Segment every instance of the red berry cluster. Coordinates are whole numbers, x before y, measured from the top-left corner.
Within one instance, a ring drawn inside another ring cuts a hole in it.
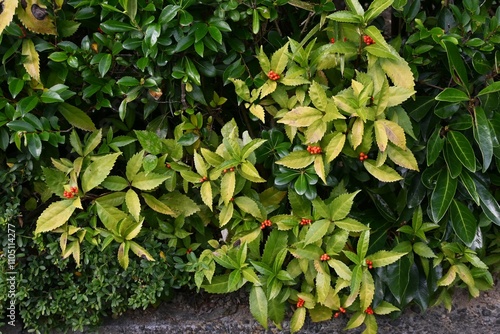
[[[308,225],[312,223],[312,220],[310,219],[302,218],[300,222],[300,225],[305,226],[303,225]]]
[[[200,180],[201,184],[202,183],[208,180],[209,179],[205,176],[203,176]]]
[[[332,37],[330,40],[330,43],[333,43],[331,44],[335,43],[336,39],[335,41],[335,38]]]
[[[68,199],[69,199],[73,198],[77,193],[78,195],[78,188],[76,186],[72,186],[69,191],[65,191],[63,192],[63,196]]]
[[[363,40],[366,45],[370,45],[375,43],[373,39],[369,36],[365,35],[363,36]]]
[[[361,161],[361,162],[367,159],[368,159],[368,155],[364,154],[366,153],[361,152],[359,155],[359,161]]]
[[[337,311],[334,315],[335,318],[338,318],[341,314],[345,314],[346,313],[346,309],[342,307],[340,307],[338,313]]]
[[[373,309],[370,307],[368,307],[365,311],[366,314],[373,315],[374,313]]]
[[[279,79],[280,79],[280,75],[272,70],[270,70],[267,75],[270,80],[275,81]]]
[[[317,146],[309,146],[308,145],[307,150],[310,154],[321,154],[322,152],[322,151],[321,147]]]
[[[223,172],[224,173],[233,172],[236,170],[234,169],[236,168],[232,167],[228,169],[224,169]]]
[[[326,261],[330,260],[330,256],[329,255],[325,253],[326,254],[321,255],[320,260],[322,261]]]
[[[299,298],[298,297],[297,305],[296,303],[297,308],[303,307],[303,306],[305,302],[303,299]]]
[[[369,269],[373,269],[373,263],[372,261],[367,259],[366,262],[367,265]]]
[[[261,228],[262,230],[266,228],[266,227],[270,227],[272,224],[272,222],[268,219],[264,220],[261,224]]]

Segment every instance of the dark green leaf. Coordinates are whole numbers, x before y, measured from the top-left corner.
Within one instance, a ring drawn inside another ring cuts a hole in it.
[[[454,230],[457,235],[467,246],[471,246],[471,245],[475,238],[477,230],[477,220],[467,206],[460,202],[454,199],[450,206],[450,213],[451,223]]]
[[[470,99],[466,93],[462,91],[455,88],[445,88],[442,92],[437,95],[435,99],[439,101],[452,102],[458,102],[467,101]]]
[[[475,109],[474,134],[475,139],[478,144],[482,154],[483,160],[483,164],[482,168],[483,174],[488,169],[491,163],[493,156],[493,137],[494,139],[493,130],[491,127],[484,111],[481,107]]]
[[[440,136],[441,128],[437,127],[429,139],[427,143],[427,166],[434,164],[434,163],[440,154],[443,148],[445,141],[446,140]]]
[[[27,134],[28,146],[29,151],[33,157],[37,159],[40,157],[42,150],[42,144],[39,135],[34,133],[30,133],[32,134]]]
[[[448,132],[446,137],[451,145],[452,149],[456,156],[466,168],[472,172],[475,172],[476,168],[476,163],[475,154],[473,149],[468,139],[460,132],[453,131]]]
[[[102,23],[101,24],[101,29],[106,33],[110,34],[124,32],[134,30],[136,29],[131,25],[130,24],[119,21],[111,20],[109,20]]]
[[[436,223],[440,221],[443,217],[448,209],[455,195],[457,186],[457,179],[453,179],[447,170],[442,170],[439,175],[437,180],[433,191],[431,195],[430,203],[431,213],[431,219]]]
[[[443,43],[447,52],[447,54],[451,75],[454,81],[459,85],[466,90],[469,90],[468,83],[467,71],[465,65],[457,46],[451,42],[445,41]]]

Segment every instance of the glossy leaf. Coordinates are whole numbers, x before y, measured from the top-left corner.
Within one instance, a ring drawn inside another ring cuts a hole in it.
[[[494,148],[493,150],[494,133],[492,129],[486,116],[485,111],[479,107],[475,109],[474,128],[473,126],[475,139],[479,146],[483,159],[482,170],[483,174],[489,167],[492,161]]]
[[[101,184],[106,178],[110,172],[114,165],[118,157],[122,153],[116,153],[112,154],[109,154],[95,159],[85,170],[81,179],[82,187],[82,191],[87,192]]]
[[[469,141],[461,132],[455,131],[449,131],[446,138],[447,138],[456,156],[466,168],[472,172],[475,172],[476,168],[476,163],[475,154],[473,149]]]
[[[281,159],[275,162],[277,164],[282,165],[289,168],[296,169],[301,169],[306,167],[310,165],[315,159],[315,155],[311,154],[305,150],[296,151],[292,152],[288,155]]]
[[[450,214],[451,224],[456,234],[467,246],[471,245],[475,238],[478,226],[477,221],[473,214],[466,205],[454,199],[450,206]]]
[[[297,127],[305,127],[309,126],[314,122],[322,118],[323,116],[322,112],[317,109],[310,107],[298,107],[293,109],[284,115],[284,117],[277,121],[281,123]]]
[[[445,169],[439,174],[433,191],[431,195],[430,203],[431,215],[431,219],[436,223],[440,221],[443,217],[447,211],[455,195],[457,186],[457,179],[453,179],[449,173]]]
[[[78,108],[69,104],[64,102],[58,105],[58,110],[69,123],[73,126],[80,129],[87,131],[97,131],[95,125],[91,119],[85,112]]]
[[[435,98],[437,101],[454,102],[462,102],[469,101],[470,99],[468,95],[464,92],[458,89],[454,88],[445,88],[442,92],[438,94]]]

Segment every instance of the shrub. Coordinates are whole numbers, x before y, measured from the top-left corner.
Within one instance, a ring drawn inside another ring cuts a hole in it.
[[[332,2],[278,1],[154,2],[130,1],[36,3],[44,18],[37,21],[21,3],[14,17],[13,2],[6,2],[3,14],[11,24],[0,26],[3,63],[13,63],[0,71],[0,160],[8,166],[0,176],[12,184],[6,192],[13,199],[4,220],[12,223],[18,214],[26,213],[20,235],[18,308],[26,326],[33,329],[74,328],[96,324],[101,315],[156,303],[177,288],[188,287],[223,294],[243,288],[249,290],[251,314],[266,328],[270,319],[279,327],[288,304],[293,310],[291,332],[299,331],[308,315],[316,322],[349,314],[348,329],[365,324],[367,333],[377,331],[375,315],[397,313],[414,302],[423,310],[440,302],[450,309],[454,286],[467,287],[472,297],[491,287],[499,263],[498,140],[497,30],[499,14],[472,0],[455,5],[445,3],[438,11],[432,2],[376,0],[366,5],[350,0],[345,10],[336,10]],[[53,290],[52,302],[30,283],[36,277]],[[61,319],[61,304],[71,296],[78,300],[74,309]],[[382,16],[392,9],[394,23],[389,33]],[[82,319],[83,308],[93,315]],[[37,312],[26,311],[35,303]],[[29,25],[44,20],[45,26]],[[58,35],[55,40],[41,34]],[[101,289],[114,292],[103,296]]]

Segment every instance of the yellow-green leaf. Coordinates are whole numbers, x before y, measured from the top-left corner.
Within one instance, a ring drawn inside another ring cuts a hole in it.
[[[297,151],[292,152],[288,155],[277,161],[276,160],[276,164],[282,165],[289,168],[296,169],[301,169],[306,167],[310,165],[315,159],[315,155],[311,154],[305,150]]]
[[[210,209],[211,210],[212,210],[213,198],[212,192],[212,188],[210,182],[203,182],[201,186],[200,192],[202,200]]]
[[[376,308],[373,309],[375,314],[382,315],[386,315],[396,311],[397,311],[401,310],[390,303],[386,301],[381,301]]]
[[[333,268],[338,276],[347,281],[351,281],[352,276],[352,272],[347,265],[339,260],[335,259],[330,259],[328,262],[329,266]]]
[[[373,176],[379,180],[383,182],[393,182],[401,180],[402,178],[396,171],[388,166],[384,165],[379,167],[376,167],[376,162],[372,160],[365,160],[363,163],[367,171]]]
[[[324,150],[325,150],[325,161],[326,163],[330,163],[332,161],[339,155],[343,148],[345,143],[346,137],[346,135],[340,132],[336,132],[333,136],[328,142]]]
[[[234,199],[234,203],[243,211],[249,214],[258,219],[263,220],[264,218],[259,207],[255,201],[249,197],[245,196],[240,196]]]
[[[314,81],[312,81],[312,82],[309,89],[309,95],[311,99],[312,102],[316,108],[324,112],[327,110],[328,102],[327,96],[325,90],[318,82]]]
[[[252,182],[257,183],[266,182],[266,180],[261,177],[260,176],[257,170],[254,166],[253,164],[248,161],[246,161],[241,164],[239,169],[238,170],[239,173],[246,179]]]
[[[276,90],[277,86],[277,82],[276,81],[268,80],[260,87],[260,98],[262,99],[268,95],[272,93]]]
[[[234,206],[233,202],[229,202],[227,205],[223,206],[224,207],[220,210],[219,217],[219,227],[223,227],[225,225],[231,220],[234,210]]]
[[[306,310],[304,307],[300,307],[295,310],[290,321],[290,332],[293,333],[300,331],[304,324],[306,316]]]
[[[253,115],[259,119],[260,121],[265,122],[265,111],[263,107],[261,105],[251,104],[249,109],[252,115]]]
[[[413,246],[413,251],[418,255],[425,258],[435,258],[437,257],[432,250],[428,245],[422,242],[416,242]]]
[[[22,55],[26,57],[23,62],[23,65],[30,76],[36,81],[40,82],[40,62],[38,53],[36,50],[32,39],[24,39],[22,45]]]
[[[390,251],[382,250],[368,256],[367,257],[371,262],[372,260],[372,266],[375,268],[386,266],[395,262],[401,258],[403,256],[407,254],[405,253]]]
[[[404,133],[404,129],[398,124],[394,122],[387,120],[377,120],[376,123],[381,123],[385,129],[385,131],[389,140],[390,141],[396,145],[403,149],[406,149],[406,138]]]
[[[67,121],[73,126],[80,129],[87,131],[97,131],[96,126],[88,115],[81,109],[69,104],[65,102],[58,105],[58,110]]]
[[[346,329],[352,329],[361,326],[361,323],[362,325],[364,321],[366,316],[366,313],[362,312],[357,312],[353,314],[349,320],[345,328]]]
[[[121,154],[121,152],[119,153],[108,154],[97,158],[85,169],[81,179],[82,189],[85,193],[101,184],[106,178],[112,169],[117,159]]]
[[[384,126],[379,120],[374,122],[375,137],[379,150],[383,152],[387,149],[388,139],[386,131]]]
[[[312,143],[319,142],[323,137],[327,129],[327,124],[323,119],[319,119],[314,122],[306,129],[305,133],[306,139],[305,143]]]
[[[129,212],[132,216],[138,222],[140,219],[141,204],[140,203],[139,197],[135,191],[131,189],[129,189],[126,193],[125,198],[125,202],[127,206]]]
[[[154,259],[147,250],[133,241],[129,241],[130,246],[130,250],[139,257],[142,258],[146,259],[149,261],[155,261]]]
[[[393,86],[389,88],[387,106],[388,107],[396,106],[399,105],[405,101],[410,97],[416,93],[413,89],[409,89],[402,87],[395,87]]]
[[[130,246],[128,241],[126,242],[122,242],[119,247],[118,251],[118,255],[117,255],[119,263],[122,267],[122,268],[127,269],[129,264],[129,256],[128,254]]]
[[[51,16],[46,6],[42,4],[39,0],[25,0],[24,4],[27,6],[18,6],[16,10],[17,16],[21,21],[26,28],[31,31],[36,33],[45,34],[57,35],[57,32],[52,15]],[[36,12],[37,17],[33,16]],[[36,11],[32,10],[36,7]]]
[[[406,61],[402,58],[394,59],[384,58],[380,58],[379,61],[383,69],[395,85],[405,88],[409,90],[413,90],[415,85],[414,81],[414,77],[410,67]]]
[[[378,330],[378,327],[375,316],[372,314],[367,314],[365,318],[364,323],[366,327],[362,334],[377,334]]]
[[[359,232],[364,231],[369,229],[369,227],[354,219],[349,217],[339,221],[335,221],[335,225],[342,229],[346,231],[353,232]]]
[[[331,279],[330,275],[321,273],[316,274],[316,282],[317,302],[320,303],[324,303],[329,294],[331,287]]]
[[[195,151],[193,156],[195,168],[199,175],[207,177],[207,170],[205,162],[203,159],[203,157]]]
[[[65,224],[71,216],[76,208],[74,205],[74,200],[63,200],[61,201],[55,202],[50,205],[42,213],[38,219],[36,225],[35,234],[51,231]]]
[[[388,145],[387,150],[388,157],[396,164],[402,167],[413,170],[419,171],[418,164],[411,150],[407,149],[405,150],[399,147],[391,145]]]
[[[315,242],[323,238],[328,231],[328,230],[330,226],[330,221],[325,219],[324,219],[313,222],[311,225],[305,236],[303,241],[304,245],[307,245]]]
[[[316,155],[314,162],[314,168],[316,173],[325,184],[327,183],[326,178],[325,169],[325,165],[323,159],[324,158],[320,155]]]
[[[153,196],[149,194],[145,193],[142,193],[142,197],[143,197],[147,205],[152,209],[157,212],[175,217],[177,216],[177,215],[174,210],[169,207],[166,203],[157,199]]]
[[[236,177],[234,172],[228,172],[223,175],[221,182],[220,190],[221,194],[221,198],[226,206],[228,205],[234,194],[235,187],[236,181]]]
[[[284,46],[279,49],[272,55],[270,65],[270,69],[274,71],[279,74],[281,74],[284,70],[288,62],[288,44],[287,42]]]
[[[456,277],[457,271],[456,265],[452,265],[454,266],[451,266],[447,273],[440,278],[437,283],[438,286],[448,286],[452,284]]]
[[[369,270],[365,268],[363,271],[363,273],[360,291],[360,304],[361,310],[366,310],[371,304],[372,303],[375,292],[375,287],[373,278]]]
[[[364,132],[364,123],[362,119],[358,117],[354,122],[349,136],[350,141],[353,149],[355,149],[362,143]]]
[[[11,23],[13,19],[14,13],[19,2],[18,0],[4,0],[2,3],[2,10],[0,13],[0,36],[7,25],[8,26]]]
[[[269,59],[263,49],[263,46],[261,45],[260,49],[256,56],[258,60],[260,65],[263,72],[268,73],[271,68],[270,62]],[[233,81],[236,80],[240,80],[238,79],[233,79]]]
[[[141,190],[151,190],[157,187],[170,177],[169,176],[151,172],[146,174],[145,172],[138,172],[135,176],[132,182],[132,186]]]
[[[264,328],[268,329],[268,311],[267,298],[265,293],[262,287],[254,285],[251,289],[250,294],[249,300],[250,308],[251,313],[254,317]]]
[[[305,107],[301,106],[293,109],[284,115],[284,117],[279,120],[278,123],[281,123],[296,127],[308,127],[314,122],[322,118],[323,114],[320,110],[310,107]]]

